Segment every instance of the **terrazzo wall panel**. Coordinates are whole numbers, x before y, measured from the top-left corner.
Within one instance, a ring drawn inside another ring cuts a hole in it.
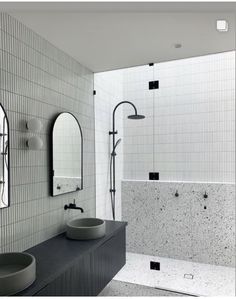
[[[93,73],[81,65],[76,61],[7,14],[0,14],[0,101],[6,110],[10,121],[11,187],[11,204],[9,208],[0,210],[0,252],[9,251],[20,251],[39,243],[63,231],[67,219],[82,216],[78,211],[63,211],[64,204],[69,203],[75,198],[78,205],[84,208],[83,217],[95,215],[95,162],[94,127],[93,80]],[[80,122],[84,138],[84,191],[62,195],[55,197],[50,197],[49,190],[49,164],[50,160],[49,151],[49,136],[53,121],[58,114],[64,111],[72,112]],[[33,134],[26,131],[25,124],[28,119],[37,117],[43,123],[43,127],[39,135],[45,144],[42,149],[38,151],[27,150],[25,143],[27,138]]]
[[[98,73],[94,74],[94,87],[96,91],[95,100],[95,134],[96,156],[96,216],[105,219],[112,219],[110,192],[110,156],[112,149],[112,138],[109,132],[112,128],[112,112],[117,103],[123,100],[123,84],[122,70],[120,71],[113,71]],[[121,220],[121,180],[123,177],[123,105],[117,109],[115,118],[116,124],[116,130],[118,130],[118,134],[116,136],[116,140],[122,137],[122,141],[116,149],[117,156],[116,157],[116,220]]]
[[[122,221],[128,221],[127,232],[127,251],[145,254],[180,259],[226,266],[235,266],[235,185],[233,184],[185,182],[135,181],[126,180],[122,182]],[[203,198],[206,191],[208,198]],[[174,196],[178,189],[178,197]]]

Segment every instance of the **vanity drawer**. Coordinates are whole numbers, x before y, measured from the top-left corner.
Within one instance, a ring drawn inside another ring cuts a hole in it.
[[[91,252],[84,255],[73,263],[72,265],[54,280],[34,295],[37,296],[97,296],[112,279],[124,265],[126,261],[125,232],[125,228],[122,229]]]
[[[90,254],[85,255],[72,265],[73,266],[60,275],[60,276],[38,292],[35,296],[88,296],[92,295],[91,290],[92,290],[91,285],[91,276],[90,272],[91,268],[90,260],[91,262]]]
[[[92,281],[93,295],[98,295],[103,289],[112,279],[125,264],[126,260],[125,236],[125,229],[119,232],[119,233],[112,237],[95,250],[91,255],[91,274],[93,278]]]

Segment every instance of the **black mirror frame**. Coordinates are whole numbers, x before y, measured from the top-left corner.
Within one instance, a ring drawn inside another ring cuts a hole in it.
[[[51,143],[51,153],[50,157],[51,161],[50,166],[50,177],[51,175],[50,182],[51,180],[50,188],[50,192],[52,197],[54,197],[62,195],[79,191],[83,190],[83,135],[82,131],[81,126],[78,120],[72,113],[65,111],[60,113],[59,113],[54,120],[53,123],[51,131],[50,139]],[[54,174],[53,155],[53,133],[55,124],[57,120],[60,115],[64,114],[65,113],[70,114],[76,121],[80,130],[81,136],[81,188],[78,190],[71,191],[55,195],[53,192],[53,180]]]
[[[10,166],[11,168],[10,161],[10,130],[9,121],[6,111],[3,106],[1,102],[0,104],[0,108],[1,107],[4,113],[6,120],[8,132],[8,162],[7,160],[8,164],[8,205],[5,207],[0,208],[1,209],[9,208],[10,206],[10,201],[11,197],[10,190]]]

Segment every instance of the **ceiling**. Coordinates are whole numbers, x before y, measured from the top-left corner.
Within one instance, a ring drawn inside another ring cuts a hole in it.
[[[235,49],[235,19],[236,3],[231,2],[203,3],[152,2],[148,3],[140,2],[122,2],[118,3],[112,2],[95,3],[75,2],[45,3],[21,2],[11,3],[0,3],[0,9],[7,12],[90,69],[95,72],[117,69],[146,64],[152,62],[159,62],[221,52]],[[216,19],[226,19],[229,24],[229,31],[224,33],[216,31]],[[173,46],[178,42],[183,46],[177,49]]]

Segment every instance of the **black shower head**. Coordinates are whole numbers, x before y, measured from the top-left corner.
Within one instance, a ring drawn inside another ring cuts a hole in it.
[[[136,120],[143,119],[146,117],[144,115],[134,114],[133,115],[129,115],[128,118],[129,119]]]
[[[116,148],[121,141],[121,139],[118,139],[115,145],[114,150]]]
[[[118,139],[117,142],[116,142],[112,152],[111,155],[116,155],[116,151],[115,153],[116,148],[119,144],[121,141],[121,139]]]

